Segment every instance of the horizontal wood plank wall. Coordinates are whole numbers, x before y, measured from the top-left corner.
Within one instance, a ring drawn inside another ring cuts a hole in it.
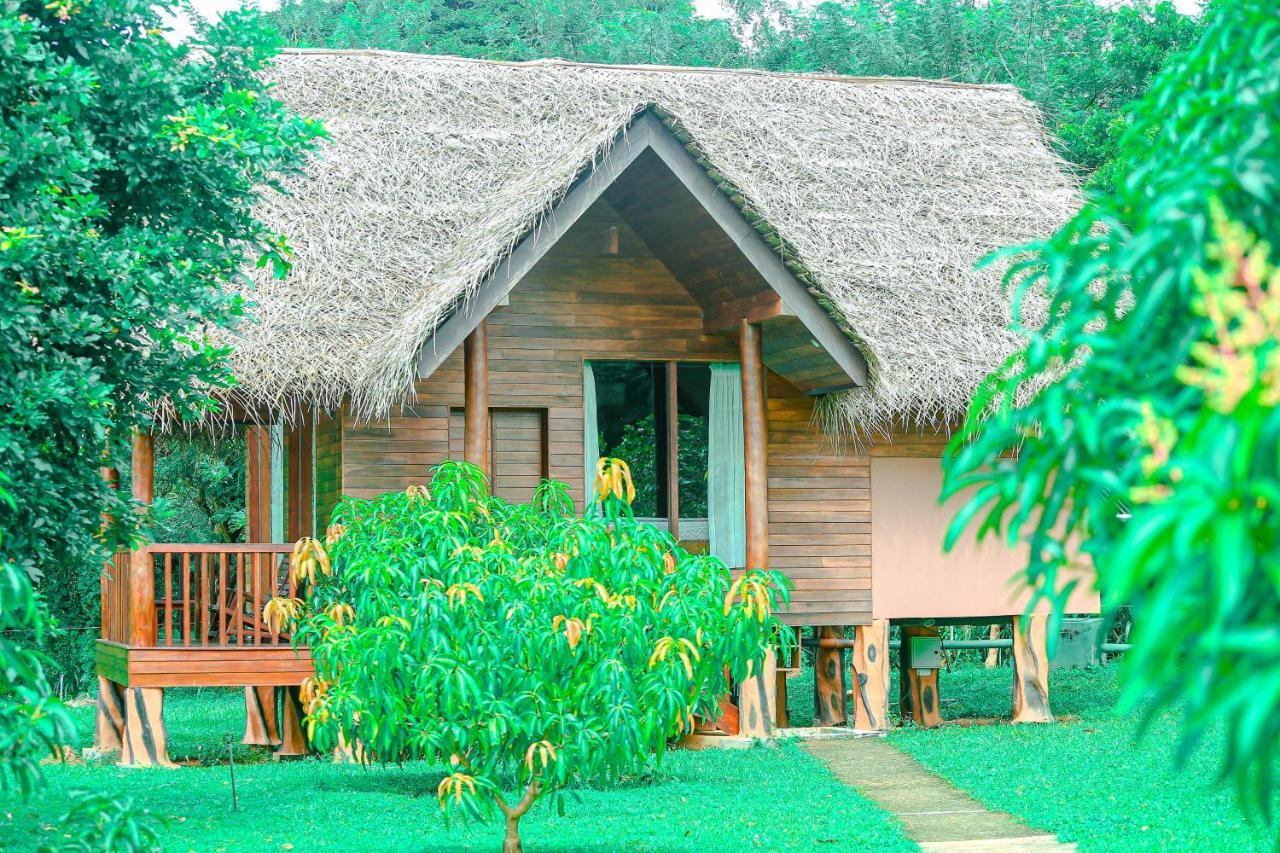
[[[316,419],[314,436],[315,450],[315,497],[316,515],[315,524],[317,532],[322,534],[329,523],[330,516],[339,498],[343,493],[343,436],[342,421],[336,417],[321,416]]]
[[[582,367],[583,359],[737,361],[737,346],[732,336],[702,334],[702,309],[607,202],[597,202],[510,294],[509,304],[497,308],[488,318],[490,365],[490,406],[495,409],[547,410],[547,462],[549,477],[566,482],[580,510],[583,504]],[[402,419],[360,432],[359,449],[354,443],[356,424],[348,419],[343,449],[347,494],[366,495],[425,480],[428,467],[450,457],[448,409],[463,407],[463,354],[454,352],[430,378],[418,383],[418,411],[432,413],[411,426]],[[610,227],[617,227],[617,255],[610,254]],[[417,429],[417,439],[402,441]]]
[[[813,419],[814,403],[775,373],[767,373],[769,464],[769,522],[771,567],[786,573],[794,583],[790,612],[784,617],[792,625],[847,625],[868,623],[871,615],[870,462],[867,456],[855,453],[851,445],[834,443]]]

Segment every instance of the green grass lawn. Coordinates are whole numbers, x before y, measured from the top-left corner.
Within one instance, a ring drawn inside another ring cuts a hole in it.
[[[57,840],[56,822],[74,788],[121,792],[168,820],[161,834],[166,849],[187,851],[320,849],[363,850],[497,850],[501,842],[501,827],[457,822],[446,828],[433,792],[444,773],[419,763],[387,768],[340,767],[320,759],[278,764],[237,745],[237,761],[258,761],[235,766],[240,809],[233,814],[227,765],[155,769],[121,769],[111,764],[48,767],[49,790],[30,803],[8,802],[0,812],[0,850],[26,850]],[[593,788],[574,791],[563,818],[541,805],[521,823],[526,850],[763,850],[855,849],[900,850],[913,848],[887,814],[835,779],[818,761],[791,744],[772,749],[670,753],[655,773],[608,789]],[[166,707],[173,757],[193,756],[208,761],[225,756],[227,735],[237,742],[243,728],[243,694],[236,691],[171,691]],[[91,732],[93,707],[75,709],[83,739]]]
[[[1266,850],[1275,848],[1275,832],[1246,821],[1236,803],[1232,788],[1216,781],[1216,756],[1221,755],[1222,736],[1211,737],[1180,771],[1171,759],[1178,718],[1172,714],[1162,714],[1142,741],[1136,742],[1137,717],[1113,712],[1118,665],[1090,670],[1058,670],[1051,675],[1051,703],[1055,713],[1068,719],[1050,726],[985,725],[966,728],[955,726],[932,731],[901,729],[890,735],[891,742],[987,805],[1022,817],[1034,826],[1056,833],[1061,840],[1076,842],[1081,851],[1206,850]],[[944,717],[1009,717],[1012,670],[970,667],[941,674]]]

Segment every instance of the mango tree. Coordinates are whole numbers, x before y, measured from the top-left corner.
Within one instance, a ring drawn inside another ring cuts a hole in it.
[[[308,733],[318,748],[349,747],[360,760],[384,762],[418,759],[449,765],[437,792],[441,807],[480,818],[501,814],[506,824],[505,851],[521,850],[518,823],[536,801],[551,793],[563,808],[562,790],[576,781],[609,779],[643,770],[700,717],[714,717],[732,679],[750,678],[769,647],[783,636],[774,609],[787,595],[784,577],[755,570],[735,578],[720,560],[683,551],[668,534],[633,518],[634,489],[624,462],[602,459],[592,509],[578,518],[564,484],[544,481],[530,505],[514,505],[489,495],[483,472],[464,463],[444,463],[429,485],[366,500],[345,499],[337,509],[325,545],[306,539],[298,547],[293,569],[308,590],[306,601],[272,601],[274,619],[294,618],[296,642],[311,647],[316,676],[303,687]]]

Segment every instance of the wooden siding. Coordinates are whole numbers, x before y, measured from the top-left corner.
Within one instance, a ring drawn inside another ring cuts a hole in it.
[[[343,451],[344,438],[341,419],[322,416],[316,420],[314,437],[315,447],[315,483],[316,529],[322,533],[329,523],[330,516],[344,489]]]
[[[870,460],[847,445],[836,445],[813,420],[814,401],[771,372],[767,378],[769,447],[769,550],[771,567],[787,573],[794,585],[788,623],[807,625],[844,625],[868,623],[871,615]]]

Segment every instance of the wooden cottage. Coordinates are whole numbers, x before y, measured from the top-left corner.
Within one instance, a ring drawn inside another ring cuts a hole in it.
[[[98,743],[134,763],[165,762],[162,688],[197,684],[247,687],[247,740],[303,750],[294,694],[276,708],[276,687],[294,688],[311,669],[307,657],[264,629],[261,605],[284,581],[285,542],[321,531],[338,500],[421,484],[439,461],[464,458],[485,468],[496,495],[524,501],[543,477],[565,481],[581,505],[598,455],[627,455],[645,484],[636,508],[690,547],[714,552],[732,566],[779,568],[795,584],[787,619],[817,648],[819,721],[845,724],[845,692],[854,695],[855,727],[886,726],[889,625],[903,625],[903,711],[923,723],[938,721],[935,653],[939,623],[1031,622],[1015,635],[1015,719],[1048,718],[1044,617],[1022,618],[1028,592],[1009,585],[1020,557],[997,546],[964,545],[945,557],[940,546],[951,507],[939,507],[940,457],[977,381],[1017,347],[999,267],[973,268],[987,252],[1046,235],[1071,214],[1078,197],[1068,172],[1047,146],[1036,110],[1011,87],[698,69],[585,66],[556,61],[510,64],[377,52],[289,51],[276,63],[277,93],[293,110],[323,119],[332,138],[304,176],[262,202],[262,214],[287,236],[297,255],[286,280],[258,279],[251,319],[229,339],[237,379],[230,408],[249,415],[249,545],[155,545],[120,555],[105,581]],[[743,731],[766,735],[783,714],[788,660],[751,695]],[[149,437],[139,435],[134,482],[147,500]],[[1068,609],[1093,613],[1097,597],[1081,593]]]

